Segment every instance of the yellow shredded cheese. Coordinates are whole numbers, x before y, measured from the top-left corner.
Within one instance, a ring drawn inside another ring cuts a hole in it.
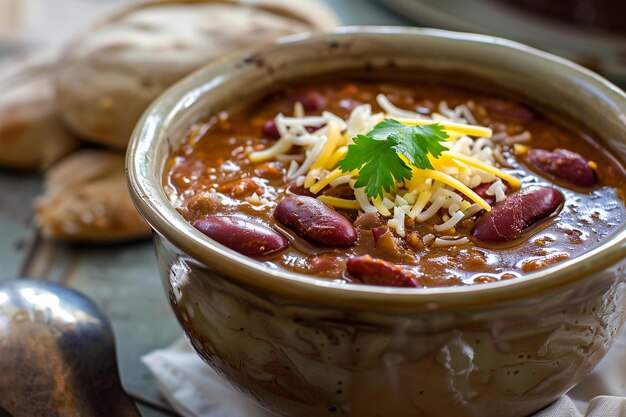
[[[360,207],[357,201],[322,195],[316,198],[324,203],[336,208],[350,210],[358,210]]]
[[[347,175],[349,173],[344,173],[339,169],[335,169],[329,174],[325,177],[310,187],[310,191],[315,194],[319,192],[325,187],[332,181],[337,178],[343,175]],[[354,172],[349,174],[354,174]],[[306,182],[305,185],[306,188]]]
[[[312,169],[307,172],[303,185],[305,188],[309,188],[317,181],[317,177],[320,171],[319,169],[315,169],[315,170]]]
[[[348,150],[348,146],[340,146],[329,158],[324,166],[324,168],[329,170],[334,168],[338,163],[340,160],[344,159],[347,154]]]
[[[467,200],[463,200],[459,205],[461,211],[465,211],[470,208],[472,204],[468,201]]]
[[[316,169],[323,168],[326,163],[331,156],[335,151],[337,146],[341,139],[341,134],[339,126],[336,122],[331,120],[327,123],[328,133],[328,140],[322,151],[317,159],[313,164],[310,169],[310,171]]]
[[[349,140],[347,133],[343,133],[341,136],[341,138],[337,145],[341,147],[347,145]]]
[[[372,199],[372,203],[381,215],[385,216],[389,216],[392,214],[391,213],[385,206],[382,202],[382,200],[380,197],[376,197]]]
[[[516,155],[524,155],[528,152],[529,148],[528,146],[522,145],[517,143],[513,145],[513,148]]]
[[[430,177],[434,180],[439,181],[459,191],[475,202],[487,211],[491,211],[491,207],[488,203],[472,190],[468,187],[458,180],[442,172],[434,170],[423,170],[426,176]]]
[[[521,181],[513,175],[508,174],[501,170],[491,165],[489,165],[475,158],[459,153],[451,151],[447,151],[442,154],[442,156],[447,156],[484,171],[502,179],[506,181],[513,187],[517,189],[521,187]]]
[[[428,119],[395,118],[395,120],[407,125],[417,126],[422,125],[429,125],[438,123],[452,136],[458,133],[469,136],[490,138],[493,133],[491,129],[486,127],[452,122],[439,121]]]
[[[409,214],[410,217],[414,217],[420,214],[423,210],[433,194],[430,191],[426,190],[420,193],[412,209]]]
[[[290,141],[285,138],[281,138],[275,143],[270,147],[263,150],[250,153],[248,157],[250,161],[254,163],[266,161],[276,157],[278,155],[287,153],[293,145],[291,141]]]

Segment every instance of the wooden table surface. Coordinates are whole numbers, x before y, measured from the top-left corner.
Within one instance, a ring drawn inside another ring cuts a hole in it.
[[[96,301],[112,321],[116,337],[119,363],[123,383],[128,392],[138,400],[142,415],[152,417],[174,415],[159,394],[151,376],[140,360],[141,356],[151,351],[168,345],[181,337],[182,333],[170,310],[168,303],[159,281],[153,249],[150,240],[119,246],[73,246],[43,242],[38,236],[32,224],[32,204],[42,187],[41,176],[0,170],[0,281],[9,280],[22,276],[64,283],[82,292]],[[339,15],[345,24],[407,24],[407,21],[369,0],[325,0]]]

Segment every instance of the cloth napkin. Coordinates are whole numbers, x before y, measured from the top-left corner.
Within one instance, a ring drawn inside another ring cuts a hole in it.
[[[176,411],[185,417],[275,417],[234,389],[198,357],[184,340],[180,340],[168,348],[155,351],[143,357],[143,361],[154,376],[158,386],[163,395]],[[626,417],[626,332],[623,332],[608,354],[595,370],[565,396],[531,417]]]

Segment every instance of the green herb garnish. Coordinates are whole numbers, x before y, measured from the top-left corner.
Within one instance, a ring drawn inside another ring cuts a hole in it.
[[[387,119],[377,124],[367,135],[358,135],[353,139],[354,143],[349,146],[347,155],[337,164],[344,173],[359,169],[359,176],[355,184],[355,188],[365,187],[365,193],[369,198],[382,196],[384,191],[392,189],[396,184],[412,177],[411,168],[401,159],[400,154],[404,156],[414,166],[421,169],[434,169],[428,158],[429,154],[436,158],[448,149],[440,143],[449,137],[442,126],[437,123],[429,125],[416,126],[406,125],[394,119]]]

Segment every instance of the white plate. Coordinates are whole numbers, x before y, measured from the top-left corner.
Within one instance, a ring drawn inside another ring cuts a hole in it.
[[[601,34],[576,30],[575,27],[544,19],[497,2],[493,0],[377,0],[381,3],[422,24],[456,30],[489,34],[519,41],[576,61],[602,74],[625,87],[626,85],[626,37],[617,35]]]

